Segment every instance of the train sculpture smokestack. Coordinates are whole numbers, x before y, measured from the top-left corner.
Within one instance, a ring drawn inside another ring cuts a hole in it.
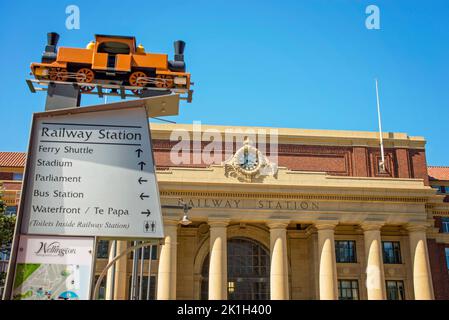
[[[51,63],[55,61],[56,61],[57,55],[57,45],[60,37],[58,33],[54,32],[51,32],[47,34],[47,44],[45,48],[45,50],[42,56],[42,63]]]
[[[175,61],[184,61],[184,56],[185,42],[181,40],[179,40],[174,42],[175,57]]]
[[[174,49],[175,53],[174,57],[174,61],[169,61],[169,66],[170,70],[180,72],[185,72],[186,68],[186,66],[184,60],[184,51],[186,43],[181,40],[179,40],[174,42]]]

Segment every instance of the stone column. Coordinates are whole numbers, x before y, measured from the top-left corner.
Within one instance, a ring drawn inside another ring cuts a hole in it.
[[[127,269],[128,255],[126,255],[117,260],[115,264],[115,268],[114,291],[114,300],[127,300],[127,284],[128,278]],[[128,241],[117,241],[116,246],[116,251],[118,255],[124,252],[128,247]]]
[[[176,300],[176,282],[177,260],[177,235],[178,221],[170,220],[164,220],[164,231],[165,235],[164,244],[160,246],[160,251],[157,286],[157,300]]]
[[[363,223],[361,226],[364,231],[364,237],[366,261],[366,278],[367,296],[368,300],[385,300],[386,298],[385,280],[384,273],[383,258],[381,238],[381,234],[380,230],[382,226],[382,223]]]
[[[229,223],[229,219],[220,219],[212,218],[208,221],[210,228],[210,244],[209,279],[209,300],[227,300],[227,227]]]
[[[427,226],[410,224],[406,227],[409,232],[409,239],[410,245],[413,274],[414,295],[416,300],[434,300],[434,293],[431,275],[426,236],[426,230]]]
[[[114,289],[114,285],[115,270],[115,266],[113,266],[108,270],[106,280],[106,287],[105,300],[113,300]],[[108,263],[109,263],[115,258],[116,242],[115,240],[114,240],[109,241],[108,259]]]
[[[270,290],[271,300],[289,300],[289,290],[288,261],[287,242],[286,231],[289,221],[272,221],[266,224],[270,229],[270,248],[271,256],[270,279]]]
[[[316,227],[318,231],[319,267],[319,288],[320,300],[338,300],[337,274],[335,251],[334,230],[337,223],[325,222],[316,223]]]

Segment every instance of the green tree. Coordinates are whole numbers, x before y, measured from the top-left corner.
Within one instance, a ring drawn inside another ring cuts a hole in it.
[[[3,194],[2,190],[4,190],[0,184],[0,251],[4,251],[8,252],[10,250],[11,242],[13,237],[16,219],[16,216],[8,216],[4,215],[6,208],[6,206],[3,200]],[[5,272],[0,272],[0,286],[3,286],[6,274]]]
[[[3,199],[3,186],[0,182],[0,215],[3,215],[5,211],[5,205]]]

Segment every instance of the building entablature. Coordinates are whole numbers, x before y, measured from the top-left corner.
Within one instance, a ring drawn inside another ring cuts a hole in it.
[[[311,172],[293,171],[280,167],[276,175],[260,176],[252,181],[243,181],[236,177],[230,177],[223,166],[213,165],[207,168],[189,168],[175,167],[164,170],[158,170],[157,174],[160,190],[192,190],[214,192],[248,192],[270,194],[293,194],[312,195],[331,198],[336,195],[350,197],[371,197],[371,200],[376,201],[375,197],[383,197],[377,201],[382,201],[387,198],[396,198],[400,201],[426,203],[430,198],[435,196],[435,190],[425,185],[422,179],[391,178],[334,176],[321,172]]]
[[[255,182],[246,182],[227,176],[224,167],[215,165],[207,168],[173,168],[157,171],[162,203],[172,205],[176,204],[181,200],[192,206],[190,216],[193,220],[206,221],[211,217],[224,215],[233,222],[264,223],[282,218],[294,223],[317,224],[320,220],[332,218],[342,224],[362,224],[365,220],[378,219],[384,224],[404,225],[412,221],[427,222],[426,202],[436,193],[431,187],[425,186],[422,179],[404,179],[345,177],[332,176],[317,172],[296,172],[281,168],[276,176],[267,176]]]

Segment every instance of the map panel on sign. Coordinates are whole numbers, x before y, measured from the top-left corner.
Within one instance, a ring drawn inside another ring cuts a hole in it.
[[[92,257],[94,246],[94,240],[86,238],[71,238],[31,236],[21,236],[19,244],[19,250],[15,272],[15,276],[12,296],[14,300],[88,300],[90,296],[90,289],[92,270]]]

